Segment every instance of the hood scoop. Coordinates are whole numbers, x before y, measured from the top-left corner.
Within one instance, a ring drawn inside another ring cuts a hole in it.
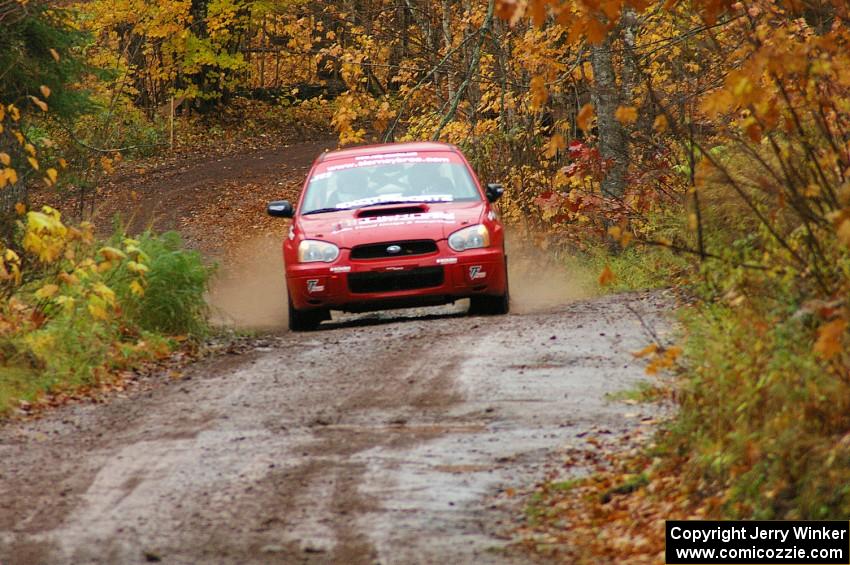
[[[407,214],[416,214],[425,212],[429,209],[425,204],[408,204],[379,206],[358,209],[354,217],[361,218],[379,217],[386,216],[391,216]]]

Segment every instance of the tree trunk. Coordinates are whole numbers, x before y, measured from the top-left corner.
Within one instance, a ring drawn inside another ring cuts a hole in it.
[[[443,39],[445,52],[448,53],[452,48],[451,12],[451,5],[450,0],[442,0],[441,2]],[[454,99],[456,91],[455,80],[453,75],[451,61],[447,61],[449,70],[446,73],[447,95],[448,100]]]
[[[604,42],[591,47],[591,63],[594,73],[591,94],[597,117],[600,156],[606,163],[606,175],[602,182],[602,191],[605,196],[619,198],[623,196],[626,186],[626,178],[629,156],[628,138],[624,128],[614,117],[621,100],[621,93],[617,85],[612,53],[612,36],[608,35]]]

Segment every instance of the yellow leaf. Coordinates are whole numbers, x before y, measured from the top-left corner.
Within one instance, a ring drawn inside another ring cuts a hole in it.
[[[636,108],[632,106],[621,106],[616,109],[615,115],[615,119],[622,124],[631,124],[637,122],[638,113]]]
[[[133,261],[129,261],[127,264],[127,268],[132,272],[137,273],[144,273],[149,271],[149,268],[144,264]]]
[[[55,182],[57,178],[58,174],[57,170],[54,168],[50,168],[46,170],[46,172],[47,177],[49,177],[52,182]]]
[[[109,316],[106,310],[102,306],[93,303],[89,303],[87,307],[89,312],[94,318],[102,320],[106,320]]]
[[[78,284],[79,280],[75,274],[63,272],[59,274],[59,278],[65,285],[72,286]]]
[[[64,158],[60,158],[58,161],[59,164],[62,169],[68,168],[67,167],[67,162]]]
[[[548,91],[545,82],[544,77],[538,75],[533,77],[530,82],[530,93],[531,95],[530,106],[533,111],[541,109],[548,99]]]
[[[44,85],[40,85],[40,91],[45,98],[48,98],[51,94],[51,90],[48,86]]]
[[[683,351],[681,347],[673,345],[669,347],[665,350],[665,357],[672,362],[676,360],[682,353]]]
[[[816,353],[825,359],[829,359],[842,352],[842,336],[846,329],[848,324],[847,320],[843,319],[838,319],[821,326],[818,330],[818,338],[815,343],[813,348]]]
[[[114,172],[113,165],[113,160],[107,157],[101,157],[100,161],[103,169],[108,175]]]
[[[60,62],[60,56],[58,52],[53,48],[50,48],[49,51],[51,55],[56,62]]]
[[[548,158],[552,158],[556,156],[559,151],[563,151],[566,147],[566,142],[562,134],[555,133],[550,139],[547,145],[547,148],[544,155]]]
[[[72,310],[75,304],[75,299],[71,297],[63,295],[64,296],[60,296],[56,299],[56,303],[64,307],[68,311]]]
[[[4,152],[0,152],[0,164],[1,164],[8,167],[11,163],[11,160],[10,155]]]
[[[129,287],[132,294],[140,297],[143,296],[145,291],[143,286],[136,279],[130,283]]]
[[[579,112],[577,118],[577,123],[578,127],[587,132],[591,127],[592,121],[594,117],[594,108],[592,104],[588,103],[583,106]]]
[[[28,157],[27,159],[33,169],[38,170],[39,168],[39,164],[37,160],[33,157]]]
[[[58,292],[59,288],[56,284],[52,284],[45,285],[37,291],[35,293],[36,298],[41,300],[45,300],[50,298]]]
[[[669,126],[667,118],[663,115],[660,115],[655,118],[653,126],[654,131],[660,134],[666,132]]]
[[[19,202],[15,204],[15,210],[18,215],[22,215],[26,213],[26,205],[21,202]]]
[[[113,304],[115,299],[115,294],[113,290],[105,284],[101,282],[99,282],[92,286],[92,291],[97,295],[101,297],[105,302],[109,304]]]
[[[113,247],[106,246],[99,250],[100,254],[108,261],[119,260],[126,258],[126,254],[120,250]]]
[[[614,282],[615,276],[608,265],[606,265],[601,273],[599,277],[598,282],[600,286],[606,286]]]
[[[10,184],[16,184],[18,181],[18,177],[15,169],[10,168],[6,168],[3,172],[5,177]]]
[[[46,103],[35,96],[31,95],[29,95],[29,97],[33,103],[41,109],[41,111],[46,112],[48,111],[48,106]]]
[[[658,349],[658,345],[655,343],[651,343],[644,348],[636,352],[633,352],[632,355],[637,358],[642,358],[656,353]]]

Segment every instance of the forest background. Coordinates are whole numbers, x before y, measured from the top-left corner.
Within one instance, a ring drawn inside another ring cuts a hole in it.
[[[206,334],[204,293],[212,270],[195,251],[186,250],[177,234],[100,234],[86,221],[98,206],[98,188],[120,162],[175,151],[188,151],[260,134],[296,138],[334,134],[342,145],[432,138],[460,145],[484,181],[502,181],[507,189],[501,208],[504,220],[571,266],[591,271],[609,291],[671,286],[682,298],[679,344],[652,343],[642,352],[650,373],[672,372],[673,383],[645,390],[643,396],[674,398],[680,409],[647,450],[620,462],[612,472],[563,489],[542,486],[527,533],[532,550],[555,551],[567,537],[590,554],[613,551],[657,556],[659,540],[640,533],[657,516],[847,519],[850,510],[850,356],[847,351],[850,275],[850,11],[842,0],[348,0],[341,2],[290,0],[101,0],[80,1],[0,0],[0,205],[4,214],[0,290],[3,300],[0,334],[4,408],[47,389],[90,385],[123,367]],[[54,208],[30,210],[32,199],[63,203],[66,222]],[[601,490],[618,494],[613,504],[584,504]],[[582,528],[594,530],[596,542],[578,542]]]

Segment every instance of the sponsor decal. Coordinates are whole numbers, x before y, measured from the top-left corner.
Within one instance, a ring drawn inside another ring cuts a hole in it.
[[[459,261],[458,260],[455,256],[450,258],[441,258],[437,259],[436,263],[439,264],[443,265],[448,264],[455,264]]]
[[[380,154],[379,157],[387,159],[396,158],[405,158],[414,157],[418,156],[418,152],[412,151],[414,152],[406,152],[390,153]],[[378,156],[372,155],[368,155],[362,156],[355,157],[355,161],[362,161],[375,159]]]
[[[322,292],[325,290],[325,286],[318,283],[321,282],[317,279],[310,279],[306,281],[306,283],[308,292],[312,294],[313,293]]]
[[[388,216],[369,217],[349,220],[340,223],[335,226],[333,233],[338,233],[355,230],[369,229],[383,227],[447,223],[451,224],[455,223],[456,218],[454,212],[445,212],[440,211],[434,212],[403,214]]]
[[[389,154],[357,157],[354,161],[338,164],[328,166],[322,174],[332,173],[338,171],[364,167],[387,165],[424,163],[448,163],[452,161],[447,157],[441,157],[433,156],[423,157],[414,152],[412,153],[405,153]],[[314,175],[311,180],[317,180],[318,175]]]
[[[482,266],[469,266],[469,275],[471,280],[481,279],[486,278],[487,274],[486,272],[482,271]]]
[[[405,196],[399,193],[394,193],[348,201],[339,203],[335,207],[339,209],[359,208],[365,206],[379,205],[383,203],[409,203],[413,204],[420,203],[438,203],[453,202],[453,196],[444,194],[434,195]]]
[[[330,270],[333,273],[346,273],[351,271],[351,266],[338,266],[336,267],[331,267]]]

